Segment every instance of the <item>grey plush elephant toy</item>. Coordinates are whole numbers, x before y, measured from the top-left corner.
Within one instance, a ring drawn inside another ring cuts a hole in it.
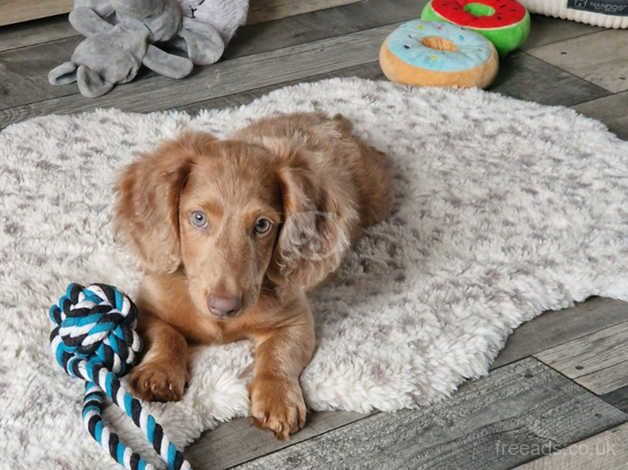
[[[162,75],[176,79],[185,77],[192,71],[194,64],[207,65],[216,62],[221,56],[227,43],[239,26],[245,22],[248,8],[248,0],[75,0],[74,8],[69,16],[70,22],[75,29],[86,37],[76,48],[70,60],[51,70],[49,74],[49,83],[59,85],[77,82],[80,93],[88,97],[95,97],[105,94],[117,84],[126,83],[134,79],[142,65]],[[173,52],[166,52],[155,44]]]

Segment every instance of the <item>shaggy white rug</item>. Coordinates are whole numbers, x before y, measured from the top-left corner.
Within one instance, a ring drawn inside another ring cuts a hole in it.
[[[593,294],[628,300],[628,145],[608,132],[603,125],[564,108],[542,106],[475,90],[408,89],[387,83],[350,79],[336,79],[282,89],[241,108],[202,112],[195,118],[183,113],[132,114],[109,110],[71,116],[46,116],[8,127],[0,134],[0,294],[2,309],[0,316],[0,454],[7,468],[109,468],[112,464],[83,431],[79,414],[82,385],[66,376],[52,360],[48,344],[48,306],[63,292],[68,281],[113,283],[133,295],[139,278],[132,260],[114,244],[109,224],[113,181],[123,165],[164,138],[191,127],[225,136],[256,118],[270,113],[315,110],[344,114],[354,121],[357,133],[392,156],[396,169],[396,203],[389,221],[371,229],[342,266],[336,280],[312,296],[320,347],[301,379],[311,409],[388,410],[424,405],[450,395],[463,380],[483,375],[514,327],[548,309],[564,308]],[[247,342],[196,350],[190,387],[181,403],[151,406],[177,444],[186,445],[219,421],[247,414],[246,384],[252,359]],[[133,426],[112,411],[109,416],[127,437]],[[130,439],[134,446],[147,450],[141,439]]]

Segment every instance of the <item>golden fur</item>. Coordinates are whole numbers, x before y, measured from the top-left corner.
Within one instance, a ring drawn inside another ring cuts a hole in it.
[[[332,118],[316,113],[302,113],[263,119],[238,132],[230,140],[218,140],[206,133],[187,133],[163,144],[126,168],[119,182],[114,221],[118,235],[137,252],[146,273],[138,297],[140,329],[148,344],[147,354],[130,375],[130,384],[137,395],[146,400],[164,401],[181,399],[188,379],[188,343],[222,343],[249,338],[255,345],[255,372],[249,387],[253,420],[283,439],[303,427],[307,414],[298,378],[312,356],[315,345],[313,320],[305,294],[337,268],[351,242],[358,238],[362,228],[385,219],[390,207],[390,175],[386,156],[352,135],[350,122],[339,116]]]

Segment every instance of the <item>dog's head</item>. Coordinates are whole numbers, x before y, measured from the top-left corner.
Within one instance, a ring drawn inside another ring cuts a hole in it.
[[[190,297],[198,310],[225,319],[241,314],[256,303],[262,291],[282,297],[313,287],[338,266],[349,243],[349,228],[357,214],[348,203],[342,189],[322,180],[308,165],[307,158],[287,147],[262,146],[237,141],[219,140],[205,133],[186,133],[176,140],[166,142],[128,167],[120,179],[114,221],[117,233],[137,252],[146,271],[156,273],[184,272],[188,283]]]

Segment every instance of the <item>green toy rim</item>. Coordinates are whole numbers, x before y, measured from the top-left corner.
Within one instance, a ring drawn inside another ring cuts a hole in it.
[[[507,26],[488,28],[480,28],[458,25],[474,31],[484,36],[491,41],[496,48],[500,55],[504,56],[521,46],[525,41],[529,33],[530,27],[530,16],[526,10],[522,20]],[[431,21],[457,24],[443,17],[433,10],[431,1],[423,9],[421,13],[421,19],[425,21]]]
[[[526,10],[520,3],[515,0],[431,0],[431,8],[437,13],[451,22],[460,26],[477,29],[484,28],[499,28],[511,26],[517,23],[525,18]]]
[[[515,28],[526,23],[530,21],[530,17],[527,10],[521,20],[505,25],[497,27],[482,27],[466,25],[458,25],[466,28],[477,31],[500,31],[507,30],[511,28]],[[438,21],[452,23],[452,21],[446,18],[439,13],[433,9],[431,0],[425,5],[423,12],[425,12],[428,8],[433,15],[438,17]],[[436,20],[431,18],[426,18],[422,13],[421,18],[425,20]],[[471,2],[481,4],[482,1]]]

